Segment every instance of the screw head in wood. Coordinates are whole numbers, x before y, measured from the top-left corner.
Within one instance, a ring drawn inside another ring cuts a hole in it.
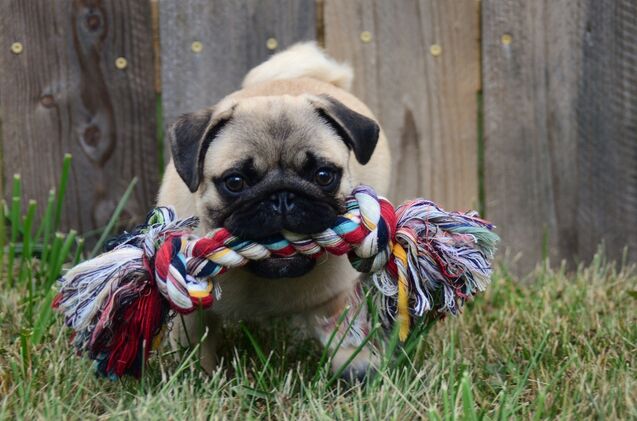
[[[19,42],[13,42],[11,46],[11,52],[17,55],[22,53],[23,51],[23,44]]]
[[[127,59],[123,57],[118,57],[115,61],[115,67],[120,70],[122,70],[126,69],[128,62],[127,64]]]
[[[266,40],[266,48],[269,50],[275,50],[278,46],[278,42],[276,38],[271,37]]]
[[[199,53],[203,50],[203,46],[202,42],[198,41],[194,41],[191,45],[191,51],[195,53]]]
[[[510,45],[512,42],[512,36],[509,34],[503,34],[501,37],[501,43],[504,45]]]
[[[363,31],[360,35],[360,39],[363,43],[367,43],[371,42],[372,38],[373,38],[371,32],[367,31]]]
[[[442,53],[442,49],[441,45],[437,44],[432,44],[430,47],[430,54],[435,57],[437,57],[441,55]]]

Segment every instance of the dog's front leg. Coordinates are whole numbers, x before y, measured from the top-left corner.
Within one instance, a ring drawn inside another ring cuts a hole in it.
[[[361,346],[370,332],[370,323],[368,318],[367,305],[360,283],[356,283],[353,289],[338,296],[312,314],[310,321],[313,325],[313,329],[318,338],[324,346],[328,346],[330,353],[334,355],[331,362],[332,373],[342,371],[341,377],[350,382],[362,381],[373,371],[375,364],[375,358],[369,343],[360,350]]]
[[[220,318],[209,311],[200,312],[196,311],[186,316],[178,316],[174,319],[172,329],[170,333],[170,339],[173,349],[185,348],[192,349],[199,344],[199,350],[198,354],[201,366],[208,374],[212,374],[218,363],[217,349],[221,336],[221,332],[222,324]]]

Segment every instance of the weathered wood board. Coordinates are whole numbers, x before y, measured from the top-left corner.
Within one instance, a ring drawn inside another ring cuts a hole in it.
[[[380,0],[360,0],[352,1],[324,0],[324,42],[327,51],[338,59],[350,62],[355,70],[353,92],[369,105],[380,121],[389,139],[393,153],[394,171],[392,199],[397,200],[423,196],[436,201],[447,208],[466,209],[477,206],[478,192],[477,163],[477,95],[480,88],[479,31],[479,2],[472,0],[446,1],[406,0],[398,3]]]
[[[637,86],[635,82],[637,46],[636,4],[628,0],[588,1],[571,0],[530,2],[522,0],[484,0],[482,14],[483,61],[485,118],[485,179],[487,216],[499,225],[504,245],[511,257],[519,257],[513,268],[519,274],[527,273],[546,256],[555,264],[563,258],[573,262],[589,260],[601,241],[605,241],[610,257],[618,258],[624,246],[630,245],[633,261],[637,253],[637,134]]]
[[[158,184],[158,166],[155,130],[155,94],[153,88],[153,58],[150,10],[148,2],[110,1],[90,0],[69,2],[39,0],[35,1],[7,0],[0,3],[0,108],[4,194],[8,197],[12,174],[21,172],[24,185],[24,197],[37,199],[41,209],[45,206],[48,191],[56,185],[65,153],[70,152],[74,158],[64,211],[63,226],[86,232],[105,225],[132,177],[138,176],[140,181],[125,210],[126,216],[141,219],[152,203]],[[12,44],[21,42],[22,52],[12,52]],[[124,57],[127,63],[119,62],[121,69],[116,66],[116,59]]]
[[[637,262],[637,3],[633,0],[587,0],[586,5],[586,25],[582,34],[582,62],[576,104],[578,182],[577,233],[578,255],[587,260],[596,252],[599,241],[604,240],[607,255],[619,259],[628,246],[628,261]]]
[[[576,2],[528,2],[523,0],[487,1],[483,3],[482,20],[483,75],[485,134],[485,182],[487,215],[498,225],[504,246],[517,261],[513,268],[520,273],[526,273],[548,252],[551,258],[558,259],[563,255],[561,250],[575,251],[573,222],[576,208],[576,139],[573,110],[577,81],[578,51],[572,49],[572,37],[578,32],[579,20],[576,16],[568,16]]]
[[[315,0],[259,0],[239,1],[217,0],[191,0],[187,1],[160,1],[160,21],[162,60],[162,94],[165,123],[170,125],[180,114],[213,105],[226,95],[240,88],[242,79],[251,68],[265,60],[272,54],[299,41],[316,39]]]

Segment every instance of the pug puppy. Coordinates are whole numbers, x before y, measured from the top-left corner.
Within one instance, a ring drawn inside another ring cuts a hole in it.
[[[202,235],[216,227],[225,227],[242,238],[259,241],[285,230],[302,234],[318,233],[331,226],[337,215],[344,211],[344,199],[358,184],[370,184],[381,195],[386,195],[390,180],[390,155],[386,138],[372,112],[348,91],[352,80],[352,69],[330,58],[313,43],[303,43],[277,54],[248,73],[241,89],[211,107],[181,116],[168,131],[172,154],[159,192],[158,205],[172,205],[180,217],[195,215],[201,220],[198,234]],[[204,332],[209,331],[202,343],[201,363],[208,372],[217,365],[216,349],[219,344],[219,332],[224,321],[261,320],[276,316],[297,316],[322,343],[327,344],[338,319],[348,305],[347,319],[332,344],[341,343],[332,362],[332,369],[337,370],[348,360],[369,330],[364,298],[360,294],[359,276],[346,257],[325,256],[317,261],[302,255],[255,261],[243,268],[230,270],[214,281],[223,293],[203,318],[197,314],[175,319],[171,335],[173,344],[198,343]],[[370,349],[363,349],[343,372],[346,378],[361,378],[374,362]]]

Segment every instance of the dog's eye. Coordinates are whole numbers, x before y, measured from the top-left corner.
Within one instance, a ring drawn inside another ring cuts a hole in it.
[[[316,171],[314,179],[317,184],[322,187],[328,187],[334,182],[335,178],[335,173],[333,170],[326,168],[322,168]]]
[[[237,193],[241,191],[246,187],[246,183],[244,179],[241,175],[235,174],[227,176],[224,180],[225,187],[232,193]]]

